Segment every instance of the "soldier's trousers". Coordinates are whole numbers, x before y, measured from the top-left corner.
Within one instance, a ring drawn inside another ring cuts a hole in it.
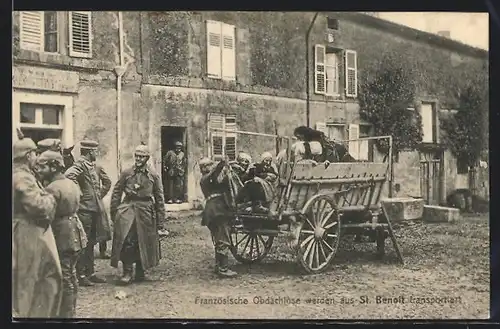
[[[74,318],[76,313],[76,307],[78,291],[78,281],[77,277],[76,266],[79,256],[80,251],[62,251],[64,252],[59,252],[59,256],[61,265],[63,280],[63,289],[61,305],[59,313],[59,318]]]
[[[82,250],[79,258],[77,264],[77,272],[79,276],[86,276],[88,277],[93,275],[95,271],[94,248],[96,242],[98,213],[95,212],[83,211],[78,212],[78,216],[82,224],[88,239],[87,247]]]
[[[209,228],[214,246],[215,253],[220,255],[229,256],[230,248],[231,244],[230,239],[230,227],[229,222],[224,220],[225,221],[216,221],[210,224]]]
[[[179,200],[183,201],[184,199],[184,177],[174,176],[168,176],[167,178],[168,196],[170,200]]]

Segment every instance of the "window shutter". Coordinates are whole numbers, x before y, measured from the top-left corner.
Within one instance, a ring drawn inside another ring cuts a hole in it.
[[[223,114],[215,113],[209,113],[209,128],[214,129],[212,128],[220,129],[224,129],[224,116]],[[212,135],[219,135],[219,136],[223,135],[223,132],[217,131],[211,131]]]
[[[315,127],[316,125],[316,130],[323,132],[327,137],[328,135],[328,131],[327,126],[325,122],[316,122]]]
[[[338,64],[337,55],[334,53],[327,53],[326,56],[325,70],[326,72],[326,95],[338,95]]]
[[[231,160],[236,160],[237,148],[237,134],[235,133],[226,132],[225,137],[225,156],[226,156]],[[237,130],[236,117],[235,115],[226,115],[225,118],[225,127],[224,129],[236,131]]]
[[[208,77],[213,78],[221,78],[222,71],[221,67],[222,63],[222,50],[221,52],[222,38],[221,36],[222,32],[222,24],[216,21],[206,20],[207,56],[207,73]]]
[[[357,52],[350,50],[346,50],[345,55],[345,80],[346,96],[355,97],[357,96]]]
[[[211,146],[212,152],[212,156],[211,156],[213,160],[220,160],[224,158],[224,156],[223,152],[224,146],[223,137],[221,136],[216,136],[212,134]]]
[[[225,80],[236,80],[236,60],[235,37],[235,26],[227,24],[222,24],[222,78]]]
[[[349,141],[348,148],[350,155],[353,156],[357,161],[359,158],[359,141]],[[357,124],[350,124],[349,127],[349,135],[348,139],[351,140],[358,139],[359,137],[359,125]]]
[[[36,51],[42,51],[44,47],[44,15],[43,11],[21,11],[20,14],[20,45],[21,49]]]
[[[70,11],[69,14],[69,55],[73,57],[90,58],[92,57],[92,36],[91,11]]]
[[[326,80],[325,71],[325,46],[317,44],[314,49],[315,61],[315,93],[320,94],[325,94],[325,84]]]

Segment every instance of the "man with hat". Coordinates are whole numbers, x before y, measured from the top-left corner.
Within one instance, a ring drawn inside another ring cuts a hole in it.
[[[229,205],[225,194],[228,190],[228,185],[226,180],[229,166],[227,161],[220,161],[215,167],[211,160],[207,158],[203,158],[198,163],[202,176],[200,183],[201,189],[205,198],[205,206],[202,215],[202,220],[201,225],[207,227],[210,231],[215,251],[215,270],[217,275],[222,278],[236,277],[237,273],[231,270],[228,265],[230,246],[231,246],[230,237],[230,219],[231,215]]]
[[[78,215],[84,227],[88,240],[87,245],[81,254],[77,263],[77,270],[79,278],[79,284],[83,286],[91,286],[95,283],[103,283],[106,281],[95,274],[94,253],[94,247],[98,242],[109,241],[111,238],[111,232],[109,220],[102,201],[111,188],[111,181],[103,168],[95,163],[97,154],[98,142],[90,140],[84,140],[80,142],[81,156],[65,173],[66,177],[79,185],[81,192],[80,205],[78,211]]]
[[[168,199],[167,203],[182,203],[184,199],[184,183],[186,167],[187,164],[185,155],[182,150],[183,144],[179,141],[175,142],[175,146],[174,150],[169,150],[166,154],[163,162],[164,164],[164,171],[166,174]]]
[[[51,194],[45,191],[34,175],[33,169],[36,163],[36,144],[30,138],[23,138],[22,133],[18,131],[20,139],[13,144],[13,217],[12,240],[12,308],[14,317],[54,317],[58,314],[61,301],[62,283],[62,274],[56,244],[50,223],[54,217],[55,209],[55,199]]]
[[[64,176],[64,161],[61,153],[49,150],[42,153],[37,160],[38,171],[45,180],[49,182],[46,187],[46,191],[52,194],[56,201],[56,208],[55,217],[51,224],[54,234],[61,266],[63,279],[63,291],[59,318],[71,318],[75,317],[76,304],[77,300],[78,282],[76,271],[76,264],[79,256],[79,252],[86,246],[87,240],[85,232],[81,223],[77,216],[77,212],[80,200],[80,191],[77,185]]]
[[[54,151],[57,152],[62,152],[61,139],[48,138],[42,140],[37,143],[38,148],[37,149],[37,153],[40,154],[48,150]]]
[[[124,285],[130,284],[132,280],[141,281],[145,279],[145,270],[157,266],[161,257],[160,253],[158,231],[160,223],[164,221],[165,211],[163,188],[160,176],[147,163],[150,157],[150,153],[146,145],[140,145],[134,150],[135,164],[122,171],[112,193],[110,208],[111,218],[114,224],[114,230],[111,260],[111,266],[117,268],[120,260],[123,265],[123,275],[119,282]],[[133,263],[137,264],[133,275]]]

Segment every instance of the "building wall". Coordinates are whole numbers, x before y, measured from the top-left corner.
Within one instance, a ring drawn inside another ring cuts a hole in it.
[[[208,151],[206,120],[208,112],[236,114],[238,129],[273,134],[276,128],[280,134],[291,134],[295,127],[306,123],[306,69],[305,32],[313,19],[314,13],[248,12],[123,12],[123,60],[127,63],[121,93],[122,124],[121,129],[121,160],[123,166],[131,165],[134,147],[142,141],[147,142],[153,152],[153,164],[160,171],[160,127],[166,125],[186,126],[188,135],[189,175],[188,185],[190,200],[200,199],[196,161]],[[53,93],[72,96],[73,142],[77,142],[85,136],[101,142],[101,161],[115,182],[118,173],[116,132],[117,100],[115,67],[120,63],[119,21],[117,12],[92,12],[93,52],[91,59],[72,58],[66,54],[58,55],[19,50],[18,13],[14,13],[14,66],[36,67],[41,71],[55,69],[78,74],[76,86],[69,92],[44,87],[38,89],[19,83],[14,90],[29,90],[35,93]],[[358,81],[371,70],[384,51],[394,51],[411,55],[419,69],[419,94],[438,101],[438,108],[445,110],[455,108],[457,81],[466,81],[467,77],[487,70],[486,60],[470,54],[456,52],[420,39],[410,39],[397,31],[391,32],[339,14],[339,29],[335,32],[334,47],[358,51]],[[310,123],[327,122],[360,123],[358,100],[344,96],[333,97],[314,94],[314,70],[312,48],[315,43],[326,44],[326,17],[320,14],[311,30],[310,75]],[[206,18],[236,25],[236,81],[223,81],[206,78]],[[401,155],[395,167],[395,184],[400,183],[402,195],[419,195],[420,183],[418,154],[413,151]],[[255,159],[264,151],[275,151],[274,141],[268,138],[242,137],[238,139],[238,150],[248,151]],[[445,155],[445,185],[448,191],[456,184],[456,163],[452,156]],[[345,87],[341,79],[340,91]]]

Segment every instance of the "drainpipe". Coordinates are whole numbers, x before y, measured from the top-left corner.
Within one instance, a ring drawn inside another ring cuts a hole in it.
[[[116,129],[117,160],[118,176],[121,172],[121,138],[122,116],[121,100],[122,82],[122,78],[126,70],[124,59],[124,44],[123,21],[122,12],[120,11],[118,12],[119,48],[119,65],[115,67],[116,81],[116,92],[117,90],[116,99],[116,118],[117,122]]]
[[[311,22],[306,34],[306,121],[308,128],[310,125],[310,71],[309,49],[310,47],[310,33],[319,13],[320,12],[316,12]]]

